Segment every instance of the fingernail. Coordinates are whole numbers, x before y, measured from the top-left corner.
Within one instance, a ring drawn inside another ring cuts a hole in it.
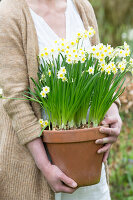
[[[98,154],[102,153],[100,152],[102,151],[98,150]]]
[[[101,133],[104,133],[104,129],[102,127],[100,130]]]
[[[99,142],[99,140],[97,140],[96,139],[95,144],[98,144]]]
[[[106,121],[102,121],[103,126],[105,123],[106,125]]]
[[[73,182],[72,185],[72,187],[75,187],[73,188],[77,187],[77,183],[75,182]]]

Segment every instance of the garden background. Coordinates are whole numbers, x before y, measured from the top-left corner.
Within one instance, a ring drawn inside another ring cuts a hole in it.
[[[132,127],[133,119],[133,81],[130,75],[127,76],[126,81],[127,88],[123,94],[120,99],[122,104],[120,111],[121,117],[123,121],[123,125],[121,133],[119,138],[116,144],[112,146],[112,148],[109,159],[110,184],[112,200],[133,200],[133,125]],[[111,44],[114,46],[121,45],[125,41],[127,41],[131,48],[132,52],[132,58],[133,56],[133,0],[90,0],[94,8],[98,22],[99,29],[100,35],[100,40],[105,44]]]
[[[133,125],[132,127],[133,119],[133,81],[130,75],[127,75],[126,82],[127,88],[123,94],[120,98],[122,105],[120,110],[120,114],[123,121],[123,125],[121,133],[116,144],[113,145],[110,153],[109,162],[110,181],[110,185],[112,200],[133,200]],[[133,0],[109,0],[111,1],[103,0],[90,0],[94,8],[98,22],[100,37],[101,42],[111,44],[114,46],[121,45],[125,40],[130,45],[132,52],[132,58],[133,56]]]

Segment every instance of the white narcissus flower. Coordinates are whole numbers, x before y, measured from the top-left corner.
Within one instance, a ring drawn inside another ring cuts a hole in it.
[[[41,125],[42,128],[46,128],[48,125],[48,121],[46,120],[44,121],[43,122]]]
[[[51,70],[48,71],[49,77],[51,77]]]
[[[40,91],[42,92],[40,93],[42,97],[46,98],[46,93],[44,91]]]
[[[100,55],[101,60],[102,59],[105,59],[106,55],[103,51]]]
[[[130,61],[130,65],[133,66],[133,59],[131,57]]]
[[[49,53],[50,52],[46,51],[45,50],[44,55],[47,59],[49,57]]]
[[[43,119],[39,119],[39,123],[42,124],[43,124],[44,120],[43,122]]]
[[[104,47],[103,43],[100,43],[97,45],[99,50],[102,52],[104,48]]]
[[[105,54],[105,58],[108,54],[108,51],[107,46],[104,46],[103,51],[103,53]]]
[[[124,43],[124,49],[125,53],[124,51],[124,57],[126,57],[130,55],[131,54],[129,45],[125,42]]]
[[[108,48],[104,45],[102,44],[104,43],[99,43],[101,44],[96,45],[91,48],[91,51],[94,57],[100,60],[100,62],[103,62],[105,57],[107,56],[107,49],[106,51],[104,50]]]
[[[67,54],[71,53],[70,52],[70,50],[68,49],[64,52]]]
[[[86,39],[89,37],[89,34],[87,30],[86,30],[83,35],[83,38]],[[90,35],[90,37],[91,37],[91,36]]]
[[[125,57],[130,56],[131,53],[130,50],[126,50],[125,53],[124,57],[125,55]]]
[[[112,49],[111,45],[108,45],[107,43],[107,49],[110,50]]]
[[[71,47],[75,47],[77,43],[76,44],[76,40],[72,40],[72,42],[71,40],[69,46]]]
[[[41,124],[41,127],[44,128],[44,124]]]
[[[103,47],[102,51],[105,55],[105,58],[107,56],[111,58],[112,57],[113,57],[114,48],[112,47],[111,46],[111,45],[106,44],[108,45],[103,45]]]
[[[62,79],[64,76],[63,72],[59,71],[57,75],[58,79]]]
[[[45,75],[43,73],[41,76],[41,80],[44,80],[45,79]]]
[[[65,67],[61,67],[60,69],[60,73],[61,71],[65,76],[66,72],[66,68]]]
[[[119,70],[123,65],[123,63],[121,61],[118,65]]]
[[[125,69],[126,65],[125,59],[122,60],[124,61],[121,61],[118,65],[118,67],[122,73]]]
[[[44,57],[44,53],[43,52],[39,55],[42,57]]]
[[[114,62],[111,62],[108,66],[111,71],[115,74],[116,74],[118,70]]]
[[[120,49],[118,55],[119,57],[124,58],[130,55],[130,50],[127,51],[127,50]]]
[[[78,52],[79,56],[81,56],[81,57],[86,55],[86,51],[85,51],[81,49],[80,51],[80,48]]]
[[[100,57],[99,60],[100,62],[104,62],[104,58]]]
[[[100,63],[99,62],[99,67],[101,72],[105,71],[106,66],[105,61]]]
[[[94,28],[89,26],[88,29],[88,34],[89,38],[93,37],[95,33],[95,32]]]
[[[58,41],[56,40],[53,42],[56,44],[58,44]]]
[[[84,63],[86,59],[83,55],[80,59],[81,63]]]
[[[39,122],[42,128],[47,127],[48,123],[48,120],[43,121],[45,120],[42,119],[39,119]]]
[[[67,81],[67,78],[64,76],[62,79],[63,82]]]
[[[67,78],[65,76],[66,72],[66,68],[65,67],[61,67],[60,70],[59,70],[57,75],[58,79],[62,79],[63,82],[67,81]]]
[[[77,53],[73,54],[73,60],[75,63],[79,63],[78,62],[80,58],[79,59],[79,55],[80,54]]]
[[[50,88],[48,86],[44,86],[46,87],[43,87],[43,90],[46,94],[50,92]]]
[[[51,49],[47,48],[45,48],[41,50],[40,54],[40,58],[44,58],[48,60],[51,58],[51,52],[52,54]]]
[[[91,74],[94,74],[94,67],[89,67],[88,71],[90,75]]]
[[[100,52],[97,50],[94,55],[94,58],[95,56],[98,60],[100,57]]]
[[[120,69],[121,73],[122,72],[125,70],[125,66],[123,65]]]
[[[94,53],[95,53],[97,49],[96,46],[92,46],[91,50],[93,54]]]
[[[83,36],[84,35],[80,32],[78,32],[77,35],[78,38],[82,38]]]
[[[112,66],[109,64],[107,65],[105,65],[105,71],[109,76],[111,74],[111,70]]]
[[[109,63],[106,68],[106,69],[110,69],[111,70],[112,69],[112,65],[113,64]]]
[[[117,73],[118,69],[117,70],[116,66],[114,66],[112,67],[112,71],[115,75]]]
[[[55,50],[54,48],[51,48],[50,51],[52,54],[56,51]]]
[[[112,71],[114,67],[114,70],[116,66],[114,62],[110,62],[108,66],[109,66]]]
[[[108,75],[112,74],[111,73],[111,69],[107,68],[105,70]]]
[[[66,61],[68,64],[72,64],[73,61],[71,57],[69,56],[68,55]]]
[[[44,126],[47,126],[48,124],[48,120],[46,120],[43,122]]]

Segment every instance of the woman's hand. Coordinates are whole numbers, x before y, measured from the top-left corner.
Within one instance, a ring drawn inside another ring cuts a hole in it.
[[[77,183],[73,180],[65,175],[57,166],[51,164],[47,157],[47,155],[43,144],[41,138],[38,138],[28,143],[27,146],[30,151],[35,162],[38,168],[39,168],[46,179],[51,188],[54,192],[59,192],[72,193],[76,190],[75,188],[77,187]]]
[[[109,125],[110,128],[108,128],[104,127],[100,128],[100,132],[103,133],[107,134],[109,136],[102,139],[96,140],[96,144],[106,144],[102,148],[98,150],[98,153],[104,153],[103,163],[104,162],[107,160],[110,150],[112,144],[115,143],[120,133],[122,124],[122,121],[120,117],[117,105],[114,103],[113,103],[107,112],[105,116],[105,118],[102,122],[103,125]]]
[[[46,168],[41,170],[48,182],[52,190],[57,193],[60,192],[70,193],[70,194],[74,192],[76,190],[75,188],[77,187],[77,183],[70,178],[65,175],[57,166],[53,165],[50,164],[47,168],[46,170]]]

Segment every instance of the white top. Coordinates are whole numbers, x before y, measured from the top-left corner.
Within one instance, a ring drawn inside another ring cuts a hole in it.
[[[110,198],[109,189],[106,181],[106,177],[104,163],[102,166],[101,178],[100,183],[92,186],[82,187],[76,190],[73,194],[61,193],[55,194],[55,199],[58,200],[106,200],[110,200]],[[42,17],[38,15],[30,8],[30,10],[35,26],[38,38],[39,48],[40,51],[45,47],[54,45],[54,41],[58,39],[59,39],[59,37],[51,28],[45,21]],[[76,34],[78,32],[84,31],[84,26],[82,21],[78,13],[72,0],[67,0],[67,8],[65,13],[66,19],[66,39],[69,40],[73,38]],[[84,47],[90,47],[90,43],[89,38],[84,45]]]
[[[51,46],[53,45],[55,40],[59,39],[59,37],[51,28],[45,21],[42,17],[38,15],[30,8],[31,15],[32,15],[37,33],[39,45],[39,48],[40,50],[44,48],[45,47]],[[65,39],[69,40],[74,38],[77,33],[85,30],[84,27],[83,23],[76,9],[72,0],[67,0],[67,6],[65,14],[66,18],[66,37]],[[91,45],[89,40],[89,38],[85,44],[84,43],[85,47],[89,47]]]

